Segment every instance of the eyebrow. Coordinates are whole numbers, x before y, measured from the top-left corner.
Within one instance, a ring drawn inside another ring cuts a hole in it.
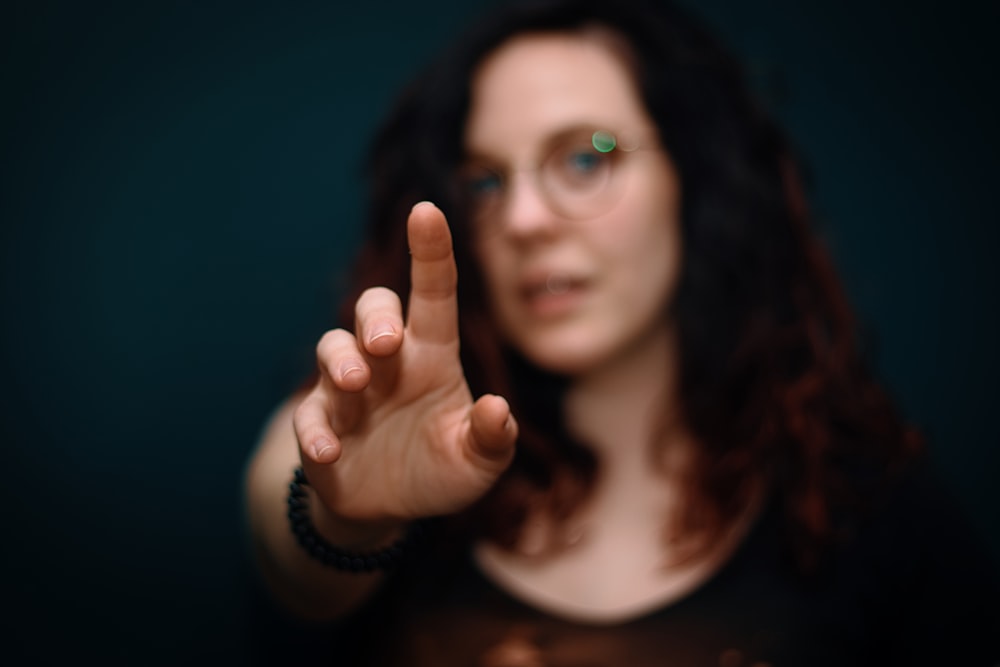
[[[601,130],[610,131],[608,127],[603,127],[600,123],[587,123],[574,124],[557,130],[545,136],[541,143],[539,152],[543,156],[561,143],[572,137],[581,137],[590,135],[595,132]],[[466,148],[464,159],[473,161],[494,162],[498,161],[486,151]]]

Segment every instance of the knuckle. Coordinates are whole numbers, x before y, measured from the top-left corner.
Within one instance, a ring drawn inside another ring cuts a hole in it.
[[[312,417],[316,409],[316,401],[311,395],[299,403],[295,408],[293,412],[292,418],[293,426],[298,434],[312,421]]]
[[[328,420],[323,407],[323,402],[317,398],[308,398],[298,405],[293,414],[292,422],[294,431],[299,444],[303,446],[324,436],[328,428]]]
[[[325,332],[318,342],[316,348],[316,355],[318,359],[326,360],[331,358],[336,352],[344,346],[345,342],[353,338],[352,334],[341,328],[337,328]]]
[[[358,301],[361,302],[371,301],[382,302],[388,299],[390,300],[395,297],[395,293],[390,289],[384,286],[374,286],[364,290]]]
[[[377,286],[366,289],[355,304],[355,313],[357,320],[362,321],[376,313],[387,313],[398,314],[401,310],[400,300],[397,294],[389,288],[382,286]]]

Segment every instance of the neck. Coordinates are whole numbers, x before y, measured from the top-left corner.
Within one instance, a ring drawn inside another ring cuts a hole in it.
[[[675,334],[665,323],[612,361],[574,380],[566,399],[566,417],[575,435],[594,449],[600,459],[604,475],[631,463],[648,469],[650,446],[653,439],[676,411],[677,352]]]

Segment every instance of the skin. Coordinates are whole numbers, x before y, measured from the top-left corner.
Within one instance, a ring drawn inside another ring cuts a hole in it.
[[[653,128],[623,61],[596,35],[544,34],[516,37],[495,50],[477,72],[466,140],[472,151],[517,172],[498,232],[478,239],[475,250],[483,266],[498,330],[534,363],[574,377],[565,408],[569,426],[598,453],[602,473],[593,497],[574,519],[585,540],[554,557],[532,556],[531,540],[546,537],[545,516],[532,521],[519,554],[505,553],[485,542],[475,548],[482,571],[516,596],[558,614],[595,622],[618,621],[682,595],[714,573],[736,541],[732,541],[679,568],[664,568],[663,518],[678,502],[672,486],[648,460],[656,419],[671,400],[677,355],[672,329],[665,312],[676,287],[681,259],[678,217],[680,188],[668,154],[654,145],[631,154],[622,164],[629,188],[613,208],[599,216],[566,221],[548,207],[528,175],[553,133],[583,123],[622,132]],[[398,296],[383,288],[368,289],[357,302],[355,328],[328,332],[317,345],[318,382],[308,393],[291,398],[272,419],[246,474],[249,515],[263,569],[277,595],[301,615],[326,619],[346,613],[370,593],[381,575],[346,575],[313,563],[290,538],[283,500],[291,470],[301,461],[312,487],[311,514],[319,531],[341,547],[369,548],[388,544],[410,519],[461,511],[487,491],[512,460],[518,425],[502,396],[471,396],[458,356],[457,275],[447,221],[435,206],[424,202],[413,208],[407,223],[412,262],[410,308],[404,315]],[[680,451],[695,445],[677,428],[666,451]]]
[[[380,287],[367,290],[357,301],[355,334],[341,328],[326,333],[317,346],[318,383],[307,393],[291,397],[273,416],[247,469],[246,482],[248,517],[262,573],[277,598],[299,616],[325,621],[346,614],[369,595],[382,575],[343,573],[315,562],[292,540],[285,515],[285,496],[292,469],[301,463],[310,482],[310,514],[318,531],[331,542],[348,549],[371,549],[389,544],[410,519],[459,511],[487,491],[512,458],[518,428],[503,397],[488,395],[473,401],[458,359],[457,276],[449,229],[442,213],[431,203],[416,204],[407,221],[412,263],[410,309],[404,317],[398,296]]]
[[[497,226],[477,239],[476,252],[485,274],[494,316],[501,333],[535,364],[573,377],[564,410],[570,429],[597,452],[601,470],[595,493],[565,528],[580,539],[569,548],[552,553],[535,551],[552,527],[542,515],[530,522],[519,552],[510,553],[485,542],[476,547],[476,559],[484,572],[513,595],[557,615],[592,623],[620,622],[681,597],[710,577],[738,542],[742,530],[736,530],[698,558],[678,562],[664,545],[664,518],[682,502],[670,477],[650,463],[650,447],[666,406],[673,402],[677,362],[676,341],[667,308],[676,290],[682,261],[679,178],[667,152],[650,140],[654,127],[626,66],[600,33],[524,35],[507,42],[484,62],[477,75],[465,140],[470,151],[515,175]],[[551,137],[579,125],[647,136],[645,149],[630,153],[620,164],[627,189],[613,207],[599,215],[567,220],[549,207],[531,175]],[[676,464],[696,445],[682,426],[668,430],[661,448]],[[555,277],[558,290],[543,289]]]
[[[663,312],[676,287],[681,261],[679,222],[680,189],[675,170],[666,153],[655,144],[655,128],[624,66],[596,39],[525,36],[512,40],[485,62],[478,73],[465,138],[468,149],[515,174],[495,232],[482,235],[476,251],[484,271],[496,322],[508,340],[538,366],[576,376],[589,375],[612,363],[647,335],[665,336]],[[539,161],[550,139],[574,127],[595,127],[647,136],[647,148],[630,153],[619,165],[627,190],[611,210],[585,219],[566,219],[550,208],[528,171]]]

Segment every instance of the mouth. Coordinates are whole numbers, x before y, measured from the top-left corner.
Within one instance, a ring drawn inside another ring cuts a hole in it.
[[[581,281],[575,281],[568,277],[556,274],[552,274],[546,279],[544,287],[546,292],[553,295],[563,294],[578,286]]]
[[[547,272],[526,280],[521,284],[519,292],[522,301],[528,312],[538,317],[552,317],[568,314],[576,305],[582,297],[587,287],[587,280],[564,273],[552,272]]]

